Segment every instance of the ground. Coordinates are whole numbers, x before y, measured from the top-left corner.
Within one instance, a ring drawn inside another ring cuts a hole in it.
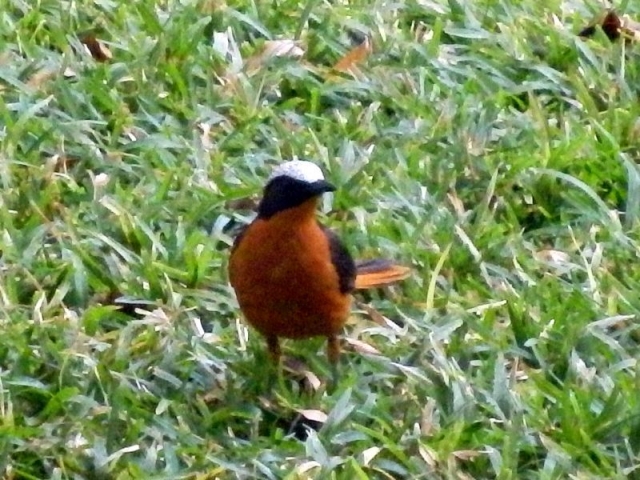
[[[550,479],[633,478],[639,462],[640,434],[638,358],[640,173],[638,169],[640,57],[634,41],[610,41],[599,28],[590,39],[576,35],[602,13],[597,2],[477,0],[228,2],[209,0],[30,2],[0,1],[3,42],[0,61],[0,471],[6,479],[183,478],[451,478]],[[320,214],[359,258],[385,256],[412,267],[412,276],[394,287],[360,293],[344,337],[341,379],[333,393],[326,390],[329,369],[321,341],[285,342],[285,354],[297,364],[271,390],[264,341],[243,323],[225,273],[230,246],[239,227],[251,219],[253,203],[273,165],[295,156],[316,161],[339,190],[324,201]],[[624,13],[640,18],[640,7],[627,1]]]

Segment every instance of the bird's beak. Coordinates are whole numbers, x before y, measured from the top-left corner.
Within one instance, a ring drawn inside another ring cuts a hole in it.
[[[312,185],[313,190],[318,194],[320,194],[328,192],[332,192],[336,190],[336,187],[332,184],[328,182],[325,180],[321,180],[314,182]]]

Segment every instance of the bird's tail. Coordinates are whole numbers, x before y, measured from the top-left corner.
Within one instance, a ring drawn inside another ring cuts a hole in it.
[[[411,269],[407,267],[399,265],[387,259],[377,258],[378,259],[362,260],[356,262],[357,274],[355,284],[355,289],[366,289],[379,287],[397,282],[406,278],[410,275]]]

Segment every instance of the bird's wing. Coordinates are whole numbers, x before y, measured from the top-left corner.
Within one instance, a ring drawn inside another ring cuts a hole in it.
[[[329,242],[331,256],[331,260],[339,276],[340,291],[343,293],[348,293],[354,290],[356,277],[356,265],[350,253],[344,244],[335,232],[324,226],[320,225],[326,236]]]

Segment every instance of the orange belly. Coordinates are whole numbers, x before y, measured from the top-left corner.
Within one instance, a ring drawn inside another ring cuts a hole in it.
[[[264,335],[291,338],[300,338],[337,335],[347,319],[350,311],[351,296],[340,292],[338,275],[331,261],[329,241],[314,219],[300,223],[281,215],[267,220],[257,220],[249,226],[232,254],[229,267],[230,281],[236,293],[237,299],[247,321]]]

